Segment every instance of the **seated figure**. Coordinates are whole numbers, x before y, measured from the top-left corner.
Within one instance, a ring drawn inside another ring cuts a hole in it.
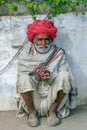
[[[18,67],[17,88],[17,93],[18,93],[20,97],[19,104],[19,109],[17,115],[27,113],[28,117],[27,124],[32,127],[34,126],[38,126],[40,123],[40,117],[46,116],[48,125],[53,126],[57,126],[60,122],[60,117],[63,118],[69,115],[70,114],[69,101],[71,86],[71,82],[73,78],[72,75],[70,68],[66,60],[66,56],[65,52],[62,48],[58,48],[54,42],[54,40],[56,37],[57,29],[54,25],[53,21],[49,20],[37,20],[27,26],[27,41],[25,42],[23,47],[19,55],[18,63]]]

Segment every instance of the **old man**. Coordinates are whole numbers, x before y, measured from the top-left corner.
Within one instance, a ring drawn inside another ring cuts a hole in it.
[[[54,40],[56,37],[57,29],[54,25],[53,21],[45,20],[37,20],[33,22],[33,23],[28,25],[27,30],[27,38],[28,40],[23,47],[19,56],[18,70],[17,87],[17,91],[20,95],[19,108],[18,114],[22,113],[23,114],[24,112],[28,114],[28,120],[27,122],[29,126],[38,126],[40,123],[39,117],[47,116],[47,121],[48,125],[53,126],[57,125],[61,122],[59,116],[61,115],[62,119],[63,118],[69,115],[70,111],[68,106],[69,100],[69,93],[71,88],[71,84],[72,76],[69,66],[66,60],[66,57],[64,49],[58,48],[55,43],[54,45]]]

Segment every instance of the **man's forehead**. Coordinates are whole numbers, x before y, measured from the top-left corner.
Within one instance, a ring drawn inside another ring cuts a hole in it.
[[[45,34],[39,34],[34,37],[36,38],[49,38],[49,36]]]

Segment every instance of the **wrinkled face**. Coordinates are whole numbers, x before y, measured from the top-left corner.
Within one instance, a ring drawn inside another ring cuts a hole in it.
[[[34,46],[37,52],[38,52],[42,54],[47,53],[50,49],[52,45],[51,44],[52,41],[51,38],[50,38],[45,34],[39,34],[35,36],[34,41]]]

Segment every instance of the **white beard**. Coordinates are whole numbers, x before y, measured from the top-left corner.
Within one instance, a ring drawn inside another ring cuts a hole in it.
[[[38,53],[43,54],[48,53],[52,46],[52,44],[51,43],[47,45],[43,46],[39,45],[41,46],[37,46],[35,42],[34,44],[35,49]]]

